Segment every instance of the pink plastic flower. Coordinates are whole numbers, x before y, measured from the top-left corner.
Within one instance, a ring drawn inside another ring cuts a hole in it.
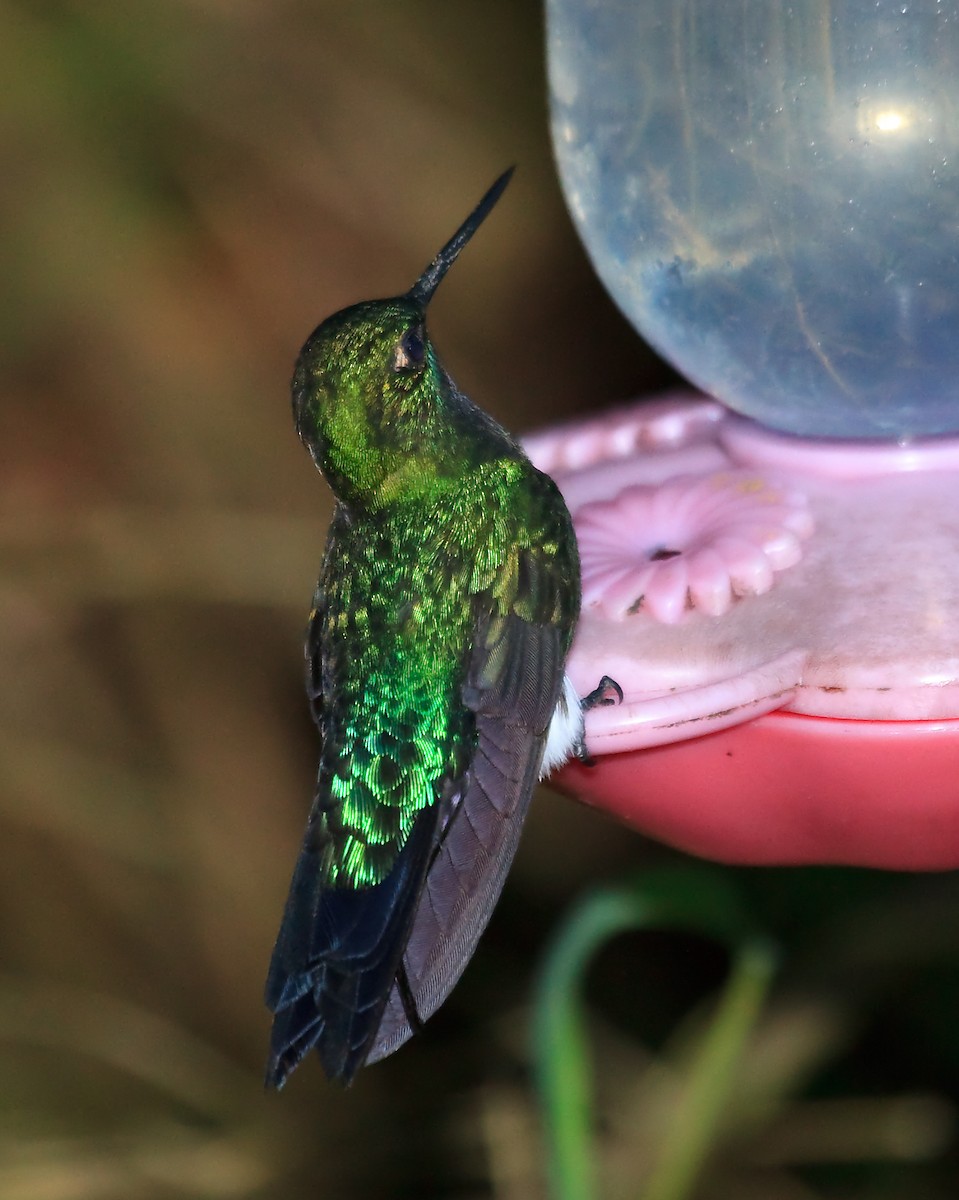
[[[586,504],[574,513],[582,563],[583,604],[617,620],[643,613],[665,624],[676,624],[687,610],[696,609],[716,617],[729,610],[737,596],[764,594],[772,587],[773,573],[797,563],[802,556],[801,541],[812,532],[812,520],[804,495],[779,486],[752,470],[728,470],[705,476],[677,476],[660,485],[636,485],[625,488],[612,500]]]

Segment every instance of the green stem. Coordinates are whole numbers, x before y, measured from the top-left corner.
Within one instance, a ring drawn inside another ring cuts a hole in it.
[[[689,1195],[710,1149],[735,1083],[737,1067],[749,1035],[755,1025],[774,971],[774,956],[768,944],[756,941],[745,945],[738,953],[717,1014],[706,1033],[690,1069],[683,1099],[673,1115],[655,1167],[642,1194],[642,1200],[682,1200]]]
[[[556,1200],[590,1200],[594,1195],[591,1138],[591,1077],[579,985],[588,962],[597,947],[616,934],[637,925],[648,912],[648,906],[633,893],[605,891],[589,897],[576,912],[550,954],[540,980],[534,1011],[534,1049],[548,1150],[550,1195]]]
[[[748,934],[733,896],[716,876],[679,870],[649,876],[640,887],[607,888],[585,897],[562,929],[548,954],[534,1000],[534,1059],[546,1138],[551,1200],[593,1200],[596,1194],[591,1115],[592,1082],[581,990],[588,963],[599,946],[619,933],[656,924],[680,926],[715,936],[739,949],[717,1014],[694,1061],[684,1100],[667,1136],[643,1200],[682,1200],[693,1184],[712,1143],[747,1035],[758,1015],[774,968],[774,955],[767,944]]]

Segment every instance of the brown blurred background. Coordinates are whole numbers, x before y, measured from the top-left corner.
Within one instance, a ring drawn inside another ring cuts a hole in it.
[[[528,1003],[534,968],[561,913],[584,888],[674,856],[548,792],[539,797],[501,906],[462,983],[422,1037],[344,1091],[328,1086],[311,1058],[279,1097],[260,1086],[269,1026],[260,991],[311,794],[317,749],[302,690],[302,636],[330,509],[329,495],[293,434],[287,385],[298,349],[315,324],[340,305],[406,289],[504,166],[520,168],[501,204],[440,290],[430,328],[457,382],[517,433],[663,386],[672,378],[621,320],[592,275],[565,214],[549,152],[541,6],[535,1],[160,0],[156,3],[0,0],[0,226],[5,294],[0,326],[0,1200],[493,1196],[513,1200],[544,1195],[541,1143],[528,1079]],[[820,1196],[931,1200],[954,1196],[959,903],[951,877],[914,879],[841,872],[730,872],[785,948],[787,967],[754,1046],[722,1147],[697,1195],[722,1200],[808,1200]],[[665,935],[626,940],[600,959],[589,994],[596,1010],[604,1196],[634,1196],[675,1092],[674,1075],[726,963],[709,942]],[[695,1014],[671,1040],[677,1013]]]
[[[509,1027],[510,1053],[523,1054],[515,1010],[529,983],[528,971],[502,992],[530,945],[520,947],[422,1049],[361,1079],[347,1096],[326,1086],[313,1060],[279,1099],[260,1089],[268,1026],[261,986],[312,790],[317,749],[302,690],[302,635],[331,501],[292,431],[288,384],[297,349],[320,319],[344,303],[405,290],[503,167],[516,161],[518,173],[498,212],[444,285],[430,322],[446,363],[464,388],[518,431],[623,397],[658,369],[595,283],[566,218],[549,155],[540,6],[531,0],[488,0],[484,3],[170,0],[141,4],[4,0],[0,5],[0,234],[3,250],[0,470],[0,1195],[6,1200],[77,1200],[96,1197],[399,1194],[398,1187],[486,1180],[481,1117],[482,1014]],[[629,848],[637,842],[554,798],[542,801],[512,888],[514,918],[534,892],[547,924],[551,906],[591,870],[582,844]],[[444,1056],[434,1096],[423,1084]]]

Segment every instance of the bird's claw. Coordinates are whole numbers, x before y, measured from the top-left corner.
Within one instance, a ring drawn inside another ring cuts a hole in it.
[[[622,703],[624,699],[624,692],[620,685],[608,675],[604,675],[600,680],[598,686],[581,699],[581,706],[584,711],[588,711],[595,707],[607,706]],[[616,696],[608,695],[612,691]]]
[[[604,675],[600,680],[596,688],[581,699],[581,707],[584,713],[595,707],[601,707],[623,702],[624,694],[620,685],[608,675]],[[595,766],[595,761],[589,753],[586,746],[585,739],[581,738],[575,749],[575,754],[577,758],[584,766],[591,767]]]

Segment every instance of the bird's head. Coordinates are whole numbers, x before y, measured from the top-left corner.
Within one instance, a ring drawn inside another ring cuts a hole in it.
[[[428,487],[452,454],[463,403],[437,360],[425,326],[427,307],[441,279],[498,199],[513,171],[501,176],[408,292],[390,299],[363,302],[337,312],[322,323],[307,340],[297,361],[292,388],[294,417],[298,433],[338,497],[347,504],[376,507]]]

